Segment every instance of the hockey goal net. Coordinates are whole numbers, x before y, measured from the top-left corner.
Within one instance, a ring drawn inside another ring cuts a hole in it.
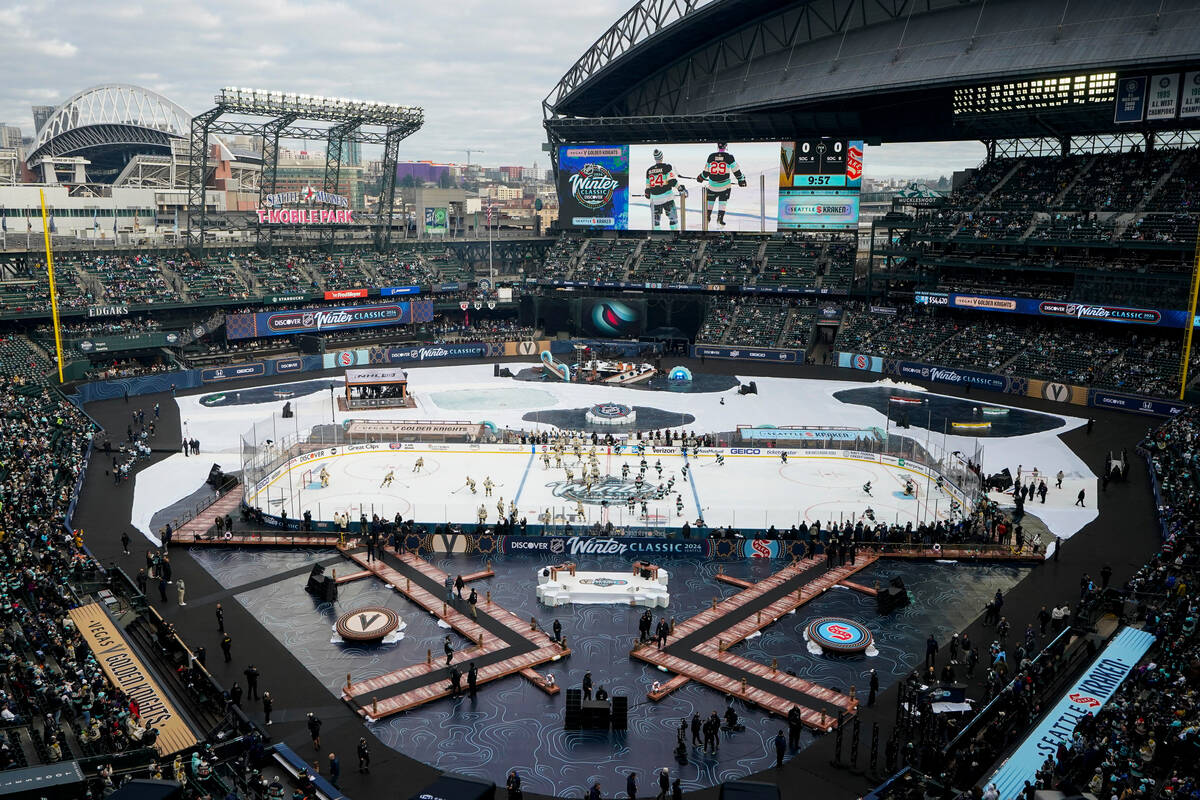
[[[303,471],[301,478],[301,486],[305,488],[311,487],[314,482],[314,476],[312,470],[311,469]]]

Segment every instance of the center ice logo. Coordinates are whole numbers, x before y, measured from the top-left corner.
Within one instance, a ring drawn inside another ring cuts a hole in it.
[[[582,584],[589,584],[600,588],[604,588],[612,586],[623,586],[628,584],[628,581],[621,579],[613,579],[601,577],[593,579],[585,578],[578,581]]]
[[[591,163],[584,165],[578,172],[570,176],[569,181],[573,196],[580,205],[590,209],[599,209],[609,203],[619,183],[606,168],[599,164]]]
[[[590,490],[581,483],[561,481],[546,484],[551,488],[554,495],[571,501],[599,505],[606,503],[610,505],[625,504],[630,497],[637,501],[650,498],[654,490],[648,485],[644,484],[640,490],[633,481],[625,480],[610,476],[593,483]]]

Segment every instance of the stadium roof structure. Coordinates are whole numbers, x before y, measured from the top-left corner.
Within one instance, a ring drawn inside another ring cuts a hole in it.
[[[744,0],[641,0],[587,50],[546,97],[542,107],[551,142],[608,142],[787,139],[805,136],[840,136],[882,141],[923,141],[1041,137],[1132,132],[1113,123],[1117,77],[1200,69],[1200,0],[1087,0]],[[1200,127],[1200,118],[1143,123],[1139,129]]]
[[[88,172],[93,179],[115,178],[133,157],[140,154],[171,155],[171,140],[189,136],[191,115],[176,103],[153,91],[131,84],[104,84],[80,91],[58,106],[37,132],[27,163],[33,163],[45,156],[63,157],[82,156],[92,162]]]

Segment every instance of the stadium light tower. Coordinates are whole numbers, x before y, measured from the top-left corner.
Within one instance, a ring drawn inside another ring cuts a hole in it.
[[[203,256],[206,223],[205,184],[208,169],[210,137],[215,134],[260,136],[263,140],[263,178],[260,182],[260,206],[266,194],[274,194],[278,160],[278,143],[280,139],[326,140],[327,144],[324,192],[337,193],[342,158],[348,142],[383,145],[384,178],[376,222],[376,247],[384,250],[389,245],[395,192],[395,165],[400,141],[420,129],[423,123],[423,109],[414,106],[241,87],[225,87],[214,97],[215,107],[192,118],[188,170],[188,247],[197,256]],[[269,118],[265,121],[230,121],[218,119],[225,114]],[[333,124],[323,128],[295,124],[302,120],[317,120]],[[321,230],[322,240],[333,244],[332,227]],[[365,126],[383,126],[384,132],[362,130]],[[263,233],[260,227],[259,242],[261,247]]]

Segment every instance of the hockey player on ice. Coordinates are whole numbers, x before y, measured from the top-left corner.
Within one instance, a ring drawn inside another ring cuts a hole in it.
[[[723,466],[725,461],[723,454],[717,452],[716,457],[716,462],[719,466]]]
[[[660,149],[654,149],[653,156],[655,163],[646,170],[646,180],[645,197],[651,201],[652,230],[660,230],[660,217],[665,215],[668,219],[670,230],[675,231],[679,230],[679,218],[675,200],[676,190],[681,199],[687,197],[686,188],[679,182],[672,165],[664,162],[664,154]]]
[[[394,469],[388,471],[380,485],[380,488],[389,487],[393,482],[395,477],[394,473]]]
[[[862,488],[863,492],[869,496],[873,496],[871,493],[872,486],[870,480],[864,484]]]
[[[322,466],[319,476],[320,483],[322,488],[328,488],[330,484],[330,475],[325,466]]]
[[[864,512],[864,517],[873,522],[875,521],[875,512],[869,505]]]
[[[907,496],[913,496],[915,493],[915,485],[911,479],[905,481],[904,490],[904,494]]]
[[[485,491],[485,496],[491,497],[494,486],[494,484],[489,476],[485,478],[483,483]]]
[[[717,150],[707,157],[705,168],[696,178],[698,182],[706,185],[706,221],[711,222],[714,205],[717,209],[717,224],[724,226],[725,206],[731,196],[732,180],[736,179],[739,187],[746,187],[747,183],[733,155],[726,151],[726,143],[717,143]]]
[[[466,484],[470,490],[473,495],[477,493],[476,482],[468,476],[466,479]]]
[[[413,472],[419,472],[423,469],[424,463],[423,457],[418,457],[414,465]]]

